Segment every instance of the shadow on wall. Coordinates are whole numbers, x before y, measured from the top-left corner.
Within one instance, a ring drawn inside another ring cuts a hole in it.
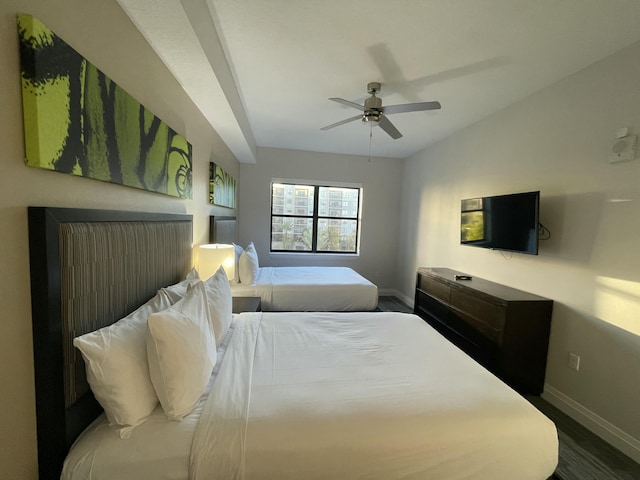
[[[603,200],[598,228],[591,262],[591,266],[600,276],[640,283],[640,255],[638,255],[638,241],[640,234],[640,190],[636,190],[632,192],[615,192],[607,195]]]
[[[604,198],[604,194],[595,192],[572,195],[551,196],[541,195],[540,204],[540,221],[551,233],[551,238],[540,243],[541,254],[546,256],[586,265],[590,263],[594,248]]]
[[[637,315],[640,310],[640,257],[637,253],[637,242],[640,235],[640,193],[636,191],[608,193],[589,193],[541,198],[541,221],[552,233],[551,239],[540,244],[544,255],[573,263],[593,272],[593,289],[591,293],[593,315],[607,323],[636,335],[640,335],[640,320]]]
[[[640,223],[636,219],[640,217],[640,203],[639,192],[589,193],[541,198],[541,221],[551,232],[551,238],[541,243],[541,250],[545,256],[571,262],[594,273],[589,292],[585,292],[586,298],[591,298],[591,312],[602,321],[635,335],[640,335],[640,257],[637,253],[637,243],[640,236]]]
[[[640,336],[601,319],[578,311],[559,302],[555,302],[549,348],[548,365],[555,365],[555,368],[547,370],[547,384],[564,392],[584,407],[636,438],[640,440],[640,423],[638,419],[637,399],[640,398],[640,382],[638,378],[640,370]],[[568,364],[570,352],[581,357],[579,371],[571,369]],[[600,393],[594,395],[594,390]]]
[[[548,257],[573,262],[593,271],[598,276],[635,282],[640,282],[640,255],[636,255],[638,238],[640,233],[640,191],[611,193],[595,192],[557,196],[542,196],[540,210],[541,214],[540,221],[551,231],[551,239],[541,242],[541,253]]]

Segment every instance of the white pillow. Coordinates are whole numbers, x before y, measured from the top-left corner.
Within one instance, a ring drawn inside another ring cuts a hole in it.
[[[233,245],[235,250],[235,272],[233,282],[236,283],[240,283],[239,274],[239,260],[241,255],[244,251],[244,250],[241,246],[234,243]]]
[[[200,282],[189,289],[184,298],[164,311],[152,314],[148,317],[147,346],[147,355],[151,380],[164,411],[169,419],[178,420],[190,413],[205,389],[216,361],[216,347],[206,297],[204,284]]]
[[[239,265],[240,283],[244,283],[251,284],[255,282],[259,272],[259,263],[257,254],[253,242],[251,242],[240,256]]]
[[[195,267],[192,267],[192,268],[187,274],[185,278],[185,280],[190,281],[194,280],[196,281],[200,280],[200,277],[198,272]]]
[[[141,424],[157,405],[158,399],[150,378],[146,350],[147,319],[150,314],[166,309],[171,305],[169,298],[159,291],[152,299],[126,317],[111,325],[75,338],[73,344],[81,353],[84,358],[88,382],[96,398],[104,409],[109,423],[116,428],[121,438],[127,438],[135,426]]]
[[[171,301],[171,305],[175,303],[182,299],[186,294],[189,287],[196,284],[200,281],[199,275],[196,269],[194,267],[187,275],[184,280],[178,283],[161,289],[168,297]]]
[[[217,272],[204,282],[209,310],[212,322],[213,329],[217,345],[219,345],[223,336],[230,326],[232,319],[232,294],[230,285],[224,268],[221,265]]]

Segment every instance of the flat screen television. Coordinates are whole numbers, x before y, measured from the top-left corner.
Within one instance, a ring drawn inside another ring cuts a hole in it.
[[[534,255],[538,255],[539,203],[540,191],[529,192],[495,196],[466,199],[461,201],[461,244],[465,245]]]

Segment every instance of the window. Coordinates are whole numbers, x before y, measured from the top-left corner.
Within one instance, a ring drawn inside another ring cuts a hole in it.
[[[278,182],[272,182],[271,215],[271,251],[279,252],[297,251],[317,253],[357,253],[360,223],[359,219],[361,187],[353,187],[297,184]]]

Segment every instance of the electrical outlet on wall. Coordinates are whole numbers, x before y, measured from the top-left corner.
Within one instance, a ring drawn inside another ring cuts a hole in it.
[[[579,371],[580,361],[580,356],[574,353],[569,352],[569,355],[568,366],[573,369],[577,371]]]

